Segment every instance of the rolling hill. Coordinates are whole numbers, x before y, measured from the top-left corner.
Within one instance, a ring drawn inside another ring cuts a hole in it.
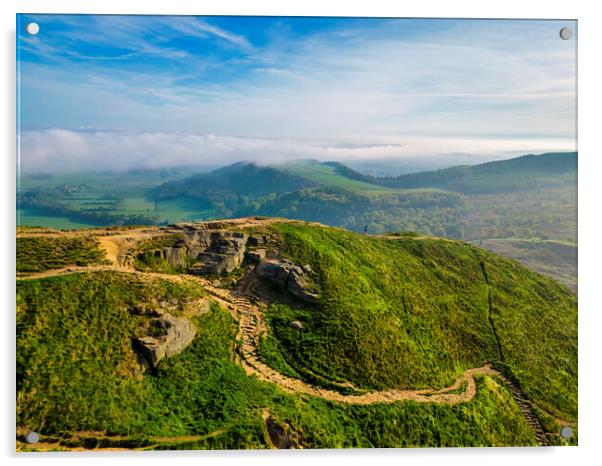
[[[338,171],[346,176],[392,188],[408,189],[425,188],[439,188],[469,194],[491,194],[544,188],[557,187],[576,184],[577,168],[577,153],[572,151],[567,153],[547,153],[539,155],[527,155],[511,159],[491,162],[469,166],[461,166],[433,171],[410,174],[392,178],[373,178],[355,174],[345,167],[338,167]]]
[[[38,254],[42,271],[23,269],[17,282],[17,421],[20,431],[34,429],[42,434],[44,448],[261,448],[280,446],[314,448],[351,447],[529,445],[567,443],[556,435],[560,425],[577,425],[577,296],[552,280],[480,248],[448,239],[415,235],[370,236],[321,225],[281,219],[251,218],[128,230],[91,230],[65,233],[40,230],[20,231],[17,246],[18,256],[32,262]],[[148,369],[141,366],[136,341],[148,324],[169,314],[174,319],[187,319],[197,331],[189,346]],[[221,260],[230,268],[220,273],[213,272]],[[42,261],[46,251],[52,251],[52,261]]]
[[[547,153],[539,155],[526,155],[511,159],[410,174],[397,177],[376,177],[362,174],[339,162],[321,162],[314,160],[302,160],[266,166],[259,166],[252,163],[240,163],[186,179],[164,184],[159,191],[160,198],[178,195],[198,196],[194,186],[199,190],[210,189],[227,190],[246,195],[291,192],[302,188],[315,187],[341,188],[363,192],[384,192],[393,193],[400,190],[436,188],[468,194],[486,194],[560,186],[576,183],[577,152],[562,153]]]

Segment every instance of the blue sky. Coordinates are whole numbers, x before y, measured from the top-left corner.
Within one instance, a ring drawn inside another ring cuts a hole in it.
[[[401,157],[453,153],[518,153],[522,151],[573,150],[575,145],[575,39],[563,42],[558,35],[560,27],[577,25],[563,21],[515,21],[301,18],[43,15],[27,15],[18,17],[18,38],[21,165],[56,170],[66,166],[76,168],[215,164],[215,160],[224,161],[310,157],[328,159]],[[24,26],[33,20],[41,25],[39,35],[29,36]]]

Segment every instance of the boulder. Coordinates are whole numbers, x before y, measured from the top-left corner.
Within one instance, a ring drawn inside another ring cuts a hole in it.
[[[290,261],[273,259],[267,259],[260,263],[256,268],[257,275],[261,278],[266,278],[282,288],[286,288],[286,284],[288,279],[289,274],[292,269],[293,265]]]
[[[265,259],[256,268],[256,272],[258,277],[267,279],[284,289],[296,297],[311,304],[316,304],[320,296],[307,290],[307,277],[304,268],[295,265],[291,262],[285,259]]]
[[[307,302],[314,304],[318,303],[318,295],[307,290],[307,285],[305,273],[300,267],[295,267],[290,271],[286,285],[287,290],[296,297]]]
[[[149,329],[151,334],[135,338],[134,343],[135,347],[138,351],[148,362],[151,367],[156,367],[157,363],[164,358],[176,355],[183,351],[193,340],[196,334],[196,328],[188,319],[180,317],[175,317],[169,314],[166,314],[157,318],[151,319]]]
[[[303,330],[304,326],[303,325],[300,321],[296,320],[295,320],[290,323],[291,327],[297,330]]]

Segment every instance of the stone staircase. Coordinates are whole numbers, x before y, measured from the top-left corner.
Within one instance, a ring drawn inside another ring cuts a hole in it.
[[[524,418],[529,426],[532,430],[540,446],[547,446],[549,445],[547,437],[543,428],[539,420],[533,411],[531,404],[526,398],[519,386],[514,382],[500,373],[499,378],[505,382],[509,388]]]

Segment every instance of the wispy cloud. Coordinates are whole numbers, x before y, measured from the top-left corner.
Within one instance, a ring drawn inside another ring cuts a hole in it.
[[[208,35],[211,35],[223,40],[233,45],[246,49],[250,49],[253,47],[248,40],[243,36],[210,24],[203,20],[192,17],[188,17],[186,18],[180,18],[170,23],[172,28],[180,33],[194,37],[204,38]]]
[[[562,145],[570,150],[574,146],[575,96],[575,43],[558,39],[558,29],[565,24],[547,21],[440,21],[322,20],[171,17],[41,17],[42,34],[21,42],[24,52],[21,81],[22,125],[26,128],[76,128],[81,126],[114,129],[133,134],[217,134],[264,140],[304,140],[327,139],[336,143],[376,143],[379,147],[410,140],[431,141],[444,153],[453,139],[452,150],[479,152],[477,141],[491,141],[503,149],[510,146],[537,149],[530,143],[540,141],[541,148]],[[56,29],[44,35],[46,19]],[[113,132],[99,133],[107,137],[117,137]],[[408,145],[419,151],[420,144]]]

